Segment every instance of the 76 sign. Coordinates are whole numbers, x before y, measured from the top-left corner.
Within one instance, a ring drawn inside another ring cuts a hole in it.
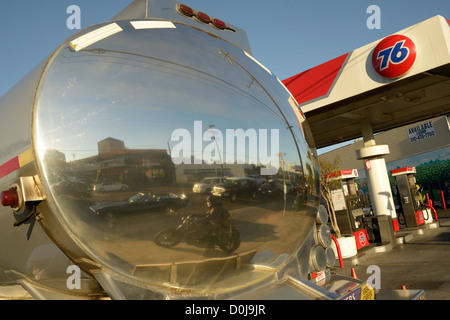
[[[375,48],[372,55],[372,63],[376,72],[382,76],[388,78],[398,78],[410,70],[416,59],[417,52],[416,51],[416,47],[412,40],[405,36],[399,35],[393,35],[382,40]]]
[[[388,68],[390,63],[397,64],[401,63],[406,60],[406,59],[409,55],[409,50],[408,48],[403,46],[405,42],[405,40],[397,42],[393,47],[386,48],[378,53],[377,59],[381,59],[380,70],[384,70],[384,69]]]

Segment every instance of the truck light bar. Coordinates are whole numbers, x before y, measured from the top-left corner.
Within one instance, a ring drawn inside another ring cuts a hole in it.
[[[183,4],[179,4],[177,9],[179,13],[185,16],[194,18],[201,23],[210,24],[216,28],[221,30],[225,30],[234,31],[236,30],[231,29],[224,21],[214,18],[207,14],[196,10],[190,7]]]

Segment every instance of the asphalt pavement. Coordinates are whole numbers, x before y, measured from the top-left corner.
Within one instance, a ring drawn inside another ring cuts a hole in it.
[[[437,210],[438,220],[429,225],[420,228],[402,229],[396,232],[397,243],[394,247],[390,244],[384,245],[374,243],[359,252],[356,256],[344,259],[344,267],[341,269],[338,261],[332,271],[340,275],[351,276],[353,267],[358,279],[372,281],[377,271],[379,276],[379,289],[384,290],[401,290],[403,285],[407,290],[424,290],[424,297],[429,300],[450,300],[450,209]]]

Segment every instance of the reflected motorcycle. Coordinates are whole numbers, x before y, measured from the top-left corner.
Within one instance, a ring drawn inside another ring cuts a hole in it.
[[[166,229],[156,234],[154,238],[154,242],[161,247],[173,247],[185,239],[187,244],[195,244],[206,243],[209,247],[213,248],[217,246],[225,252],[230,253],[237,249],[240,245],[240,233],[232,226],[217,227],[212,232],[205,234],[201,229],[198,222],[199,217],[190,214],[189,216],[182,218],[182,222],[178,227]]]

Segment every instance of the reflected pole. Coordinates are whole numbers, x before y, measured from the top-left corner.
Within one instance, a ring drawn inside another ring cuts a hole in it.
[[[287,153],[279,153],[280,162],[281,168],[282,166],[283,180],[283,196],[284,204],[283,215],[285,215],[286,207],[286,190],[287,192],[286,184],[285,173],[284,169],[285,163],[283,157]]]
[[[221,176],[223,179],[224,175],[223,163],[219,147],[218,146],[214,133],[215,132],[211,129],[214,127],[214,124],[212,124],[205,127],[205,128],[210,130],[212,135],[213,141],[214,139],[215,144],[218,154],[220,162],[221,168]]]

